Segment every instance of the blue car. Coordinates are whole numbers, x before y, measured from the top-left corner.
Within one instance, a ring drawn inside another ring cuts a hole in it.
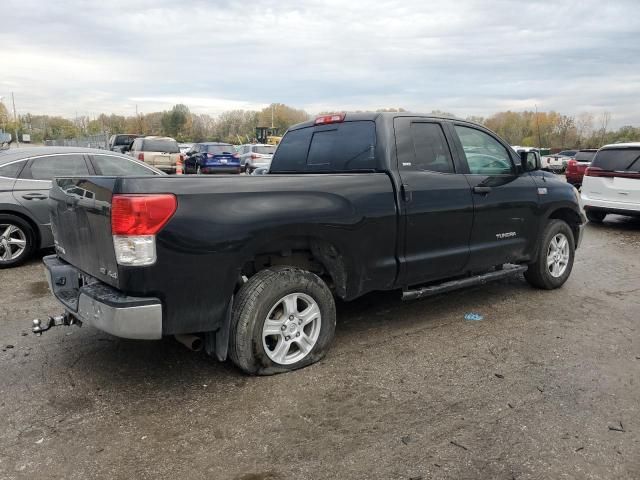
[[[204,143],[196,143],[186,152],[185,169],[185,174],[203,174],[224,173],[239,174],[241,170],[241,165],[240,158],[233,145],[226,143],[210,142]]]

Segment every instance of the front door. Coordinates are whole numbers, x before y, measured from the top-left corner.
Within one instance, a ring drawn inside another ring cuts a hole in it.
[[[401,267],[399,283],[403,285],[412,285],[457,275],[464,271],[469,255],[469,241],[473,219],[473,204],[467,180],[455,164],[442,123],[418,117],[399,117],[394,120],[397,152],[397,163],[402,185],[401,200],[401,229],[402,234],[400,247]]]
[[[537,225],[538,194],[536,184],[528,172],[520,173],[508,148],[489,132],[466,124],[456,124],[453,129],[456,134],[456,144],[458,155],[468,166],[467,180],[471,188],[474,208],[474,223],[471,236],[469,270],[480,269],[511,262],[517,262],[525,259],[535,240]]]

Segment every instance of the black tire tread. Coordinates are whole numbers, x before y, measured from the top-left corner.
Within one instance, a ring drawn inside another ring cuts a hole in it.
[[[549,290],[558,288],[563,285],[571,272],[575,255],[575,242],[573,233],[570,227],[565,221],[557,219],[551,219],[540,233],[538,237],[537,244],[539,247],[536,256],[536,261],[530,264],[528,270],[523,274],[528,283],[537,288]],[[566,272],[560,280],[552,279],[548,273],[546,261],[547,246],[553,231],[553,236],[560,231],[565,234],[570,244],[570,263]]]
[[[325,355],[335,329],[335,305],[330,291],[324,282],[314,274],[296,267],[278,266],[261,270],[250,278],[241,288],[235,298],[232,313],[229,352],[229,356],[232,362],[245,373],[263,375],[281,373],[306,366],[319,360]],[[304,289],[312,283],[320,285],[331,302],[331,314],[327,317],[323,315],[323,322],[331,319],[330,332],[330,339],[325,347],[311,353],[304,359],[296,364],[284,366],[276,365],[264,365],[254,356],[253,347],[253,329],[256,312],[260,307],[260,303],[267,289],[278,288],[277,283],[281,280],[289,280],[292,275],[302,277],[306,283],[300,286]]]

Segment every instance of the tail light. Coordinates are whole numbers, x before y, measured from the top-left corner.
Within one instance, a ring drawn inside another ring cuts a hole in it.
[[[256,154],[252,154],[251,157],[251,159],[257,159],[260,157]]]
[[[181,154],[179,156],[179,160],[182,164],[184,161],[184,156],[185,155]]]
[[[155,235],[160,231],[173,215],[177,208],[177,201],[174,194],[155,194],[153,195],[116,195],[112,197],[111,223],[114,246],[117,263],[121,265],[131,265],[140,266],[154,264],[156,259]]]
[[[575,159],[574,160],[573,158],[569,160],[567,166],[567,170],[571,171],[575,170],[576,166],[577,163]]]
[[[140,152],[139,154],[138,152],[138,157],[137,157],[139,161],[144,161],[144,153]]]
[[[239,159],[239,155],[238,153],[234,153],[233,152],[232,157],[237,159],[238,157]]]
[[[345,116],[344,112],[339,114],[328,115],[317,117],[315,120],[315,125],[320,125],[344,122]]]

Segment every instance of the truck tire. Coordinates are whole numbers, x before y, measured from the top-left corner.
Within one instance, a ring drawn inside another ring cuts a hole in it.
[[[36,237],[34,232],[29,223],[19,217],[9,214],[0,214],[0,269],[15,267],[25,262],[33,253],[35,249]]]
[[[251,277],[240,289],[233,306],[230,336],[229,355],[233,363],[246,373],[258,375],[269,375],[295,370],[312,364],[324,357],[334,337],[336,320],[335,303],[331,292],[323,280],[313,273],[294,267],[280,267],[264,269]]]
[[[530,264],[524,275],[529,284],[537,288],[550,290],[561,287],[567,280],[571,272],[574,260],[575,250],[574,234],[568,224],[562,220],[553,219],[546,225],[539,238],[539,246],[535,262]]]
[[[589,221],[589,222],[598,223],[602,223],[607,214],[604,212],[600,211],[586,210],[585,212],[586,216]]]

